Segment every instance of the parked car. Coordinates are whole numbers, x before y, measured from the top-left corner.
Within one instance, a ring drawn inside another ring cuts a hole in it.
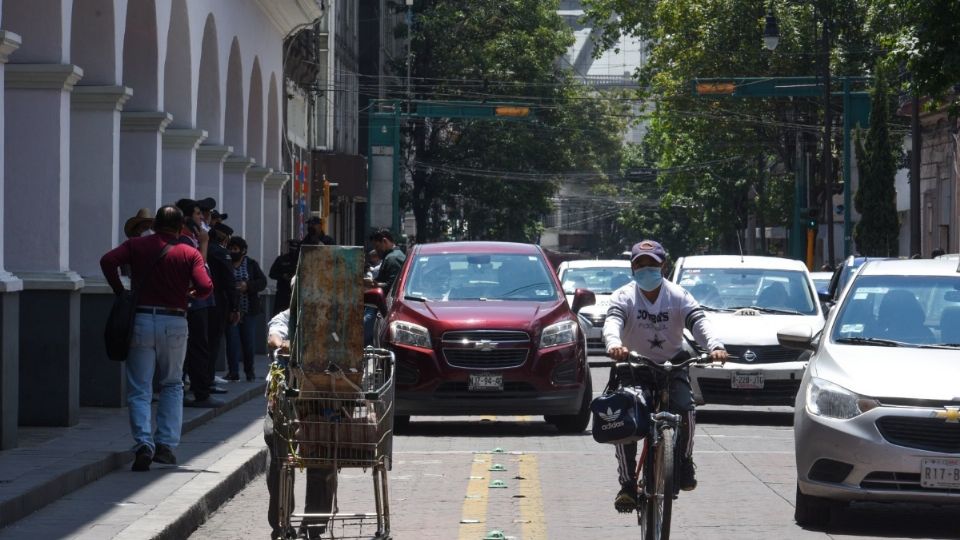
[[[844,287],[851,279],[856,272],[868,259],[868,257],[856,256],[851,255],[847,257],[834,271],[828,288],[826,294],[820,295],[820,299],[829,307],[835,304],[839,297]]]
[[[610,303],[610,297],[612,292],[631,281],[631,268],[629,260],[579,260],[560,263],[558,275],[568,302],[572,306],[577,289],[588,289],[596,295],[596,304],[581,309],[579,315],[584,318],[587,326],[587,346],[589,354],[604,355],[606,351],[602,336],[602,329]]]
[[[689,373],[697,403],[771,405],[792,405],[810,353],[782,347],[776,340],[779,329],[802,322],[819,329],[825,321],[806,265],[799,261],[774,257],[708,255],[679,258],[671,278],[690,292],[703,307],[729,353],[737,358],[722,366],[692,366]]]
[[[388,298],[379,301],[387,310],[380,332],[381,344],[395,352],[397,365],[396,424],[402,428],[412,415],[542,414],[562,432],[579,432],[587,427],[592,390],[587,360],[585,331],[575,312],[596,301],[592,292],[583,289],[575,291],[572,306],[567,303],[558,280],[539,245],[494,242],[450,242],[414,246]]]
[[[816,327],[802,325],[783,330],[778,337],[781,344],[814,352],[795,403],[794,433],[797,474],[795,517],[799,525],[825,526],[832,510],[852,501],[902,501],[960,504],[960,299],[960,274],[954,261],[920,260],[884,260],[867,262],[860,269],[829,316],[822,336]]]

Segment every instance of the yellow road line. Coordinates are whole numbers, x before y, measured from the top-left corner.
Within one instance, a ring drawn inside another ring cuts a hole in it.
[[[519,491],[522,498],[519,499],[522,527],[522,540],[547,540],[547,530],[544,512],[538,461],[536,456],[531,454],[525,454],[520,457],[519,470],[519,476],[523,478],[520,482]]]
[[[489,485],[489,473],[487,469],[491,466],[492,458],[491,454],[476,454],[471,468],[470,479],[468,483],[465,500],[463,504],[459,532],[459,540],[476,540],[482,538],[486,533],[486,520]]]

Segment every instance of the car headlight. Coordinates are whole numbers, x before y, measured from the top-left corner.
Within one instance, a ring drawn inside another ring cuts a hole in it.
[[[390,324],[390,329],[393,343],[424,348],[432,348],[431,340],[427,328],[412,323],[401,321],[395,321]]]
[[[540,348],[546,348],[575,342],[577,338],[578,322],[571,320],[566,320],[549,326],[544,329],[541,336]]]
[[[813,415],[839,419],[850,419],[879,406],[878,401],[863,397],[835,384],[820,378],[812,377],[807,388],[806,397],[807,410]]]

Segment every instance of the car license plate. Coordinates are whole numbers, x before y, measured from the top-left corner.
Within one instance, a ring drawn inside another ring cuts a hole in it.
[[[484,373],[482,374],[470,374],[468,387],[469,391],[503,391],[503,378],[502,374],[494,374]]]
[[[960,488],[960,459],[950,459],[929,458],[921,460],[921,486],[924,488],[946,488],[953,489]]]
[[[734,372],[731,378],[731,387],[734,389],[764,389],[764,374],[755,372],[751,373]]]

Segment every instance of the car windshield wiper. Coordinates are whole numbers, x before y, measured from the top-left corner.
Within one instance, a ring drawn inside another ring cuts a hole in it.
[[[846,337],[835,340],[839,343],[861,345],[871,345],[891,347],[898,347],[905,346],[909,347],[915,345],[911,344],[892,340],[870,337]]]
[[[730,312],[734,310],[727,308],[722,308],[701,304],[700,303],[700,307],[706,311],[715,312]]]
[[[933,344],[921,345],[920,348],[931,349],[947,349],[951,350],[956,349],[960,349],[960,343],[943,343],[939,344]]]
[[[405,295],[404,298],[406,300],[424,302],[426,302],[428,299],[422,296],[414,295]]]
[[[737,307],[729,308],[730,310],[751,309],[758,311],[762,313],[778,314],[799,315],[804,315],[800,311],[785,309],[769,308],[757,306],[739,306]]]
[[[537,283],[533,283],[522,286],[506,292],[498,296],[502,297],[508,297],[516,293],[533,287],[550,285],[545,282],[539,282]]]

